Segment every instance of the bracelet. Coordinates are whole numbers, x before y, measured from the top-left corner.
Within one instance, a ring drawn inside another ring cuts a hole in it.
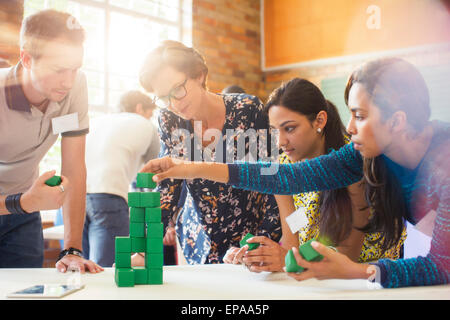
[[[336,252],[338,252],[338,249],[337,248],[332,246],[329,246],[327,247],[335,251]]]
[[[57,262],[67,255],[72,254],[70,255],[75,255],[80,257],[83,258],[83,255],[81,250],[71,247],[70,248],[63,250],[60,253],[57,260],[55,261]]]
[[[23,194],[24,193],[17,193],[19,194],[15,194],[7,196],[5,200],[5,205],[7,210],[12,214],[28,214],[28,212],[24,211],[20,203],[20,199]]]

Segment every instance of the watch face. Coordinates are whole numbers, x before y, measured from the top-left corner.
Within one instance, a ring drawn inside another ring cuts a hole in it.
[[[80,250],[73,248],[69,248],[69,252],[68,254],[76,255],[81,257],[82,256],[82,252]]]
[[[79,250],[74,248],[70,248],[62,251],[61,252],[59,256],[58,261],[64,257],[64,256],[69,255],[69,254],[78,256],[83,258],[82,251]]]

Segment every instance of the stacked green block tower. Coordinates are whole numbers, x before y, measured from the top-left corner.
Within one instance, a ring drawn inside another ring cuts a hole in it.
[[[129,237],[116,237],[115,242],[115,281],[118,287],[130,287],[141,284],[163,284],[163,224],[161,221],[160,192],[132,192],[128,193],[128,205],[130,208],[130,232]],[[138,173],[136,183],[136,187],[141,188],[154,189],[157,184],[151,180],[154,174],[150,173]],[[131,267],[131,254],[141,252],[145,253],[145,267]]]

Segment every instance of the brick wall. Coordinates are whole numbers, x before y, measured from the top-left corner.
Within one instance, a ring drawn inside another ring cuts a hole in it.
[[[20,47],[19,43],[21,22],[23,17],[23,0],[10,0],[6,1],[0,1],[0,58],[7,60],[11,64],[16,64],[20,58]]]
[[[193,46],[203,54],[209,68],[208,86],[211,91],[218,92],[229,85],[236,84],[244,88],[249,94],[258,95],[264,94],[263,74],[261,70],[260,23],[260,0],[193,0],[192,40]]]

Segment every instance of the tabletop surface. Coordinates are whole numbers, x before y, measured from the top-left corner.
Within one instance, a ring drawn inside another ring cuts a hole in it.
[[[35,285],[44,284],[64,284],[80,282],[85,285],[84,289],[66,296],[60,299],[95,300],[138,300],[142,299],[151,300],[223,300],[227,299],[240,300],[254,300],[343,299],[374,300],[381,299],[450,299],[450,285],[391,289],[375,289],[365,280],[320,280],[312,279],[299,282],[283,273],[252,273],[240,265],[218,264],[214,265],[202,265],[164,266],[163,285],[138,285],[129,288],[117,287],[114,281],[114,268],[107,268],[99,274],[60,273],[55,268],[29,269],[0,269],[0,299],[8,299],[6,294]]]

